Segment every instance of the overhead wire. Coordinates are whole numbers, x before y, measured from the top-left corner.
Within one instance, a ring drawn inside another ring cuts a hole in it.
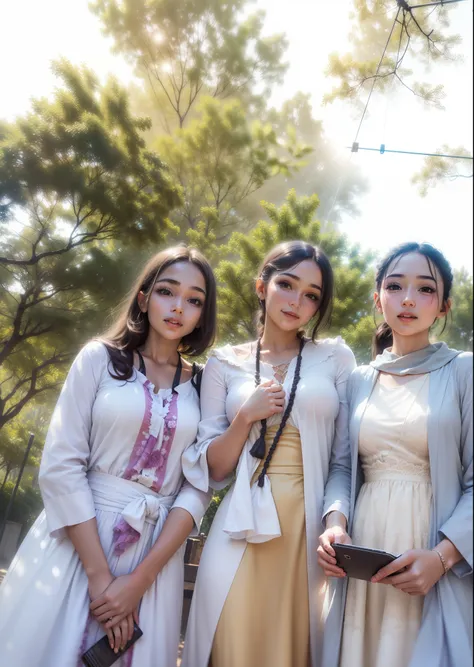
[[[365,117],[370,100],[377,81],[377,77],[385,56],[389,44],[402,7],[399,7],[396,14],[391,27],[388,38],[385,44],[382,55],[380,59],[375,73],[373,79],[372,85],[365,105],[362,114],[357,130],[354,141],[354,144],[356,142],[363,122]],[[348,176],[347,169],[352,158],[353,151],[351,152],[348,160],[345,166],[346,168],[342,171],[336,191],[333,200],[331,207],[327,215],[327,219],[330,220],[330,217],[333,211],[343,184]]]

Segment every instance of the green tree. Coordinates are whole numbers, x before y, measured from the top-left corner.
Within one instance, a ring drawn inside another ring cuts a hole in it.
[[[399,86],[407,88],[423,101],[440,108],[444,94],[442,85],[413,80],[413,71],[407,67],[407,63],[417,62],[427,67],[434,62],[447,62],[455,59],[455,48],[460,42],[460,36],[449,33],[450,12],[455,10],[452,5],[416,8],[404,3],[395,3],[384,0],[354,0],[354,9],[352,15],[352,28],[349,38],[352,50],[344,55],[330,54],[327,75],[338,80],[338,84],[325,97],[326,103],[337,99],[348,100],[362,104],[360,92],[371,87],[376,76],[378,91],[385,91],[394,80]],[[376,71],[380,61],[380,70]]]
[[[201,104],[201,114],[199,118],[191,121],[185,129],[176,131],[172,136],[163,136],[155,144],[168,165],[173,176],[182,186],[184,194],[184,203],[174,218],[182,233],[196,228],[197,223],[205,219],[206,224],[200,232],[205,236],[216,231],[218,243],[225,238],[229,230],[245,223],[237,212],[240,204],[274,175],[283,172],[287,174],[310,150],[303,145],[279,147],[277,135],[270,123],[263,124],[258,121],[249,123],[240,100],[221,102],[211,98],[204,98]]]
[[[445,341],[451,348],[462,350],[473,351],[473,279],[466,269],[454,270],[454,275],[452,295],[452,308],[451,312],[448,316],[448,321],[445,331],[440,335],[440,339]]]
[[[248,13],[249,0],[180,0],[94,0],[89,7],[102,20],[105,34],[113,38],[117,52],[123,54],[134,64],[136,73],[148,86],[160,111],[159,120],[166,132],[171,132],[178,126],[182,128],[203,95],[223,99],[237,97],[257,106],[269,95],[272,85],[281,82],[287,65],[281,61],[288,42],[280,35],[262,37],[264,12]],[[254,92],[257,85],[261,88],[259,96]]]
[[[429,156],[424,158],[424,163],[422,168],[412,178],[412,183],[418,186],[419,194],[424,198],[428,193],[429,189],[435,187],[439,182],[447,179],[451,180],[455,180],[459,178],[473,178],[473,167],[472,160],[457,158],[449,158],[434,156]],[[472,157],[471,152],[461,146],[454,147],[444,144],[434,152],[443,155],[451,155]]]
[[[336,157],[334,147],[326,139],[322,122],[315,119],[309,95],[300,92],[282,105],[281,109],[270,109],[265,118],[266,122],[270,124],[277,136],[282,136],[286,131],[297,150],[308,146],[311,151],[306,150],[296,170],[282,171],[264,182],[261,188],[244,202],[241,208],[243,212],[250,220],[258,221],[260,214],[260,203],[262,199],[278,205],[282,204],[289,189],[295,189],[299,195],[310,196],[317,192],[320,202],[317,213],[321,220],[339,221],[342,212],[346,212],[355,217],[358,213],[357,200],[367,189],[366,181],[355,165]]]
[[[353,0],[352,29],[349,38],[351,50],[345,54],[331,53],[326,74],[337,80],[337,84],[324,98],[325,103],[346,99],[361,109],[368,99],[369,91],[375,90],[381,94],[409,89],[415,98],[432,107],[443,109],[444,86],[436,82],[421,81],[409,66],[414,63],[423,66],[425,72],[434,64],[458,62],[456,48],[461,42],[460,36],[450,32],[451,13],[456,10],[455,4],[426,6],[422,3],[390,2],[383,0]],[[430,188],[447,178],[472,177],[472,160],[427,157],[421,170],[413,176],[412,182],[419,186],[420,195],[425,196]],[[458,155],[472,155],[466,148],[443,145],[437,151],[433,146],[433,152]]]
[[[258,307],[255,291],[255,281],[260,263],[267,252],[276,244],[287,240],[300,239],[321,247],[331,260],[335,276],[335,300],[330,335],[339,335],[342,331],[349,332],[356,328],[360,320],[370,314],[370,292],[373,285],[373,274],[370,267],[374,256],[370,253],[361,251],[359,247],[350,245],[344,235],[328,225],[323,231],[321,223],[314,217],[320,201],[316,195],[309,197],[298,197],[292,189],[281,207],[265,202],[261,203],[270,221],[261,220],[249,235],[238,232],[233,233],[227,246],[232,259],[220,261],[216,273],[221,284],[219,291],[219,321],[220,342],[238,343],[256,335],[254,316]]]
[[[354,199],[364,186],[354,169],[335,164],[330,147],[325,145],[321,124],[313,119],[307,97],[301,95],[280,110],[268,109],[267,101],[275,85],[281,82],[287,66],[283,58],[288,43],[282,35],[262,36],[264,13],[251,13],[252,0],[232,0],[229,4],[211,0],[175,2],[171,0],[145,0],[120,2],[116,0],[94,0],[90,6],[103,23],[105,33],[113,38],[116,50],[132,62],[144,86],[131,88],[137,109],[152,117],[153,126],[148,135],[148,143],[163,156],[184,191],[183,206],[174,212],[172,220],[180,227],[180,238],[196,239],[197,226],[204,248],[227,237],[230,229],[248,230],[257,222],[261,197],[279,204],[290,187],[295,187],[304,194],[321,193],[324,213],[329,213],[335,192],[334,184],[345,170],[344,181],[333,217],[337,218],[341,208],[356,212]],[[299,180],[298,173],[306,164],[310,165]],[[260,190],[266,183],[269,191]]]
[[[66,60],[55,63],[55,71],[63,84],[51,100],[34,100],[32,112],[12,123],[3,123],[0,128],[0,282],[2,288],[0,318],[0,428],[16,417],[32,399],[60,385],[64,369],[78,343],[94,332],[103,313],[113,298],[114,279],[122,270],[120,259],[112,254],[117,240],[138,246],[145,241],[163,242],[172,225],[168,218],[169,210],[180,201],[178,191],[172,184],[158,156],[146,148],[143,133],[150,123],[130,113],[126,92],[112,79],[103,87],[91,71],[72,67]]]

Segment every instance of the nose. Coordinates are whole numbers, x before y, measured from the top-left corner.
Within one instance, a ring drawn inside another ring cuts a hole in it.
[[[181,303],[182,302],[177,302],[172,309],[172,311],[178,313],[176,314],[181,314],[183,313],[183,309]]]
[[[402,304],[407,306],[410,307],[415,307],[415,300],[413,291],[409,288],[406,292],[403,299]]]
[[[300,300],[300,298],[298,294],[292,294],[292,295],[289,302],[289,306],[292,308],[298,308]]]

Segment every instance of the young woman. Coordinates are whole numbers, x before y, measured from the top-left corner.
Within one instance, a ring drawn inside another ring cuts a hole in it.
[[[82,664],[80,656],[107,632],[110,644],[117,653],[132,635],[134,618],[144,634],[116,663],[118,667],[170,667],[176,665],[183,591],[183,550],[185,540],[203,516],[209,497],[183,480],[181,454],[194,441],[200,417],[199,397],[196,390],[193,365],[181,357],[202,354],[213,341],[215,331],[216,289],[212,270],[203,256],[195,250],[177,246],[159,253],[149,261],[131,292],[120,317],[103,338],[87,344],[73,362],[53,415],[42,459],[39,478],[45,509],[23,542],[0,589],[0,665],[21,667],[75,667]]]
[[[376,275],[375,305],[385,319],[375,334],[375,361],[354,371],[349,381],[350,429],[352,452],[352,485],[341,498],[350,497],[353,518],[349,530],[354,544],[402,555],[377,573],[370,583],[351,578],[348,583],[339,667],[466,667],[472,665],[472,599],[473,589],[472,566],[473,535],[472,460],[473,447],[472,416],[472,353],[449,349],[445,343],[429,344],[430,327],[449,312],[452,272],[444,256],[429,244],[406,243],[395,249],[381,262]],[[344,572],[336,566],[331,542],[351,542],[345,530],[345,521],[339,514],[322,536],[318,550],[320,562],[329,577],[344,577]],[[329,618],[325,639],[332,648],[324,667],[338,664],[338,642]]]
[[[323,492],[334,447],[326,510],[339,509],[347,514],[344,503],[331,504],[330,496],[339,497],[349,470],[339,468],[337,451],[347,449],[347,409],[345,395],[346,379],[355,365],[353,354],[340,339],[315,342],[316,333],[329,317],[333,296],[333,274],[327,258],[318,248],[296,240],[275,247],[264,260],[255,286],[260,303],[261,337],[256,341],[233,347],[229,345],[213,351],[204,371],[202,389],[202,416],[196,445],[182,456],[185,476],[202,491],[226,486],[235,470],[235,479],[216,515],[201,558],[185,643],[183,667],[303,667],[319,665],[323,576],[316,562],[316,550],[323,512]],[[309,322],[314,322],[311,339],[302,334]]]

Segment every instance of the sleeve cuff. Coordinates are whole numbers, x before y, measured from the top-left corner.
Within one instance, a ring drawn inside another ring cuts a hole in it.
[[[472,536],[471,539],[471,544],[467,546],[462,544],[462,540],[457,540],[456,537],[451,535],[450,532],[449,519],[438,532],[438,536],[440,540],[446,539],[450,540],[463,557],[462,560],[455,564],[450,570],[459,578],[462,578],[469,575],[472,575],[473,569],[468,559],[469,555],[472,557]]]
[[[207,493],[210,488],[218,491],[224,489],[232,481],[232,475],[222,481],[218,482],[214,481],[210,476],[207,460],[207,450],[212,441],[209,441],[204,444],[199,446],[193,445],[185,450],[182,456],[182,463],[183,473],[185,477],[192,486],[201,491]]]
[[[190,536],[198,536],[200,524],[209,504],[212,495],[210,491],[202,491],[192,487],[185,482],[174,503],[173,504],[172,509],[179,508],[186,510],[192,517],[194,522],[194,526]]]
[[[67,526],[74,525],[90,520],[96,516],[95,508],[93,498],[91,493],[87,491],[81,491],[69,495],[51,498],[44,498],[44,503],[47,522],[51,537],[61,537],[65,534],[62,529]]]
[[[323,506],[323,514],[322,518],[323,524],[326,517],[330,512],[337,511],[344,515],[347,525],[349,524],[349,503],[345,501],[341,501],[337,500],[328,505]]]

